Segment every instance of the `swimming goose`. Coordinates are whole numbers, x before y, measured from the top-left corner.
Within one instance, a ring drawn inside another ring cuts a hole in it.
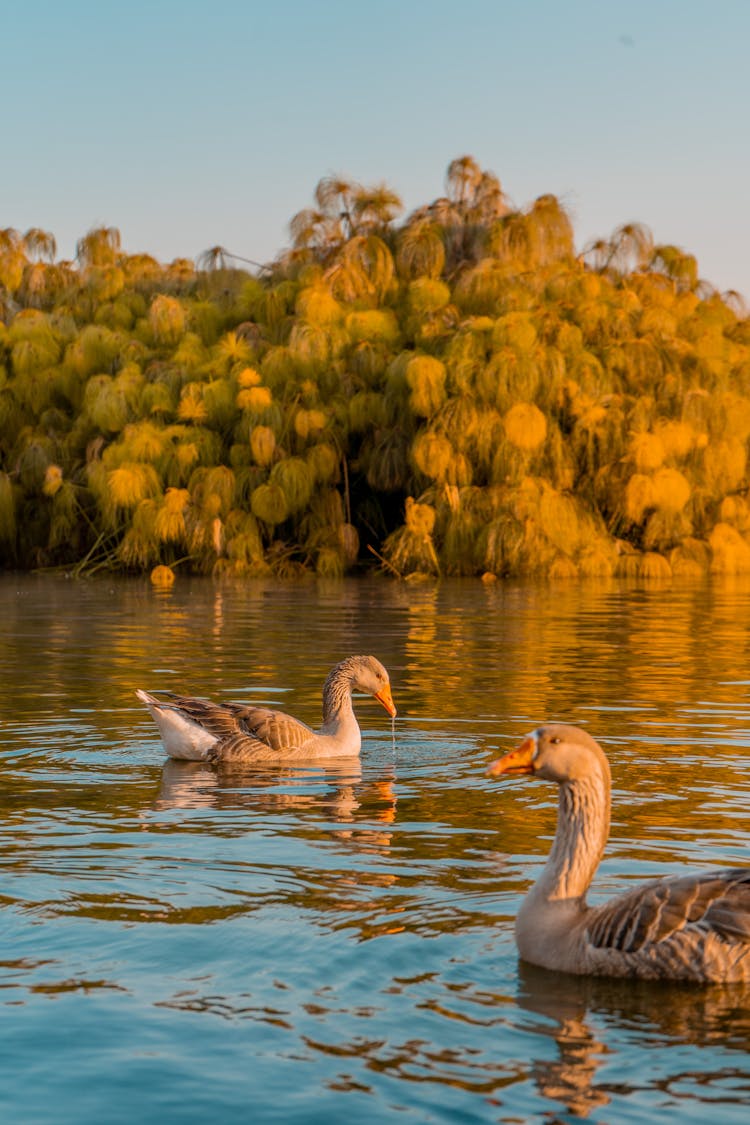
[[[164,701],[139,689],[135,694],[147,706],[158,726],[167,755],[176,759],[221,762],[255,762],[262,763],[337,758],[359,754],[361,745],[361,734],[352,706],[352,691],[367,692],[380,702],[391,717],[397,714],[392,698],[388,674],[382,664],[372,656],[352,656],[338,663],[330,672],[323,687],[323,723],[319,732],[280,711],[238,703],[216,703],[203,699],[171,695]]]
[[[600,906],[589,907],[584,899],[608,839],[610,820],[610,768],[602,749],[587,732],[569,725],[550,723],[536,729],[515,749],[490,765],[489,776],[532,775],[559,784],[558,822],[553,845],[541,876],[525,897],[516,919],[516,942],[522,959],[548,969],[590,975],[691,981],[700,983],[750,981],[750,868],[722,869],[649,881]]]

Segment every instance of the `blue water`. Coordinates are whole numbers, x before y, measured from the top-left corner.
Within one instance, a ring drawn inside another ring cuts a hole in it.
[[[0,714],[4,765],[0,796],[0,1107],[11,1123],[357,1122],[694,1121],[746,1122],[750,1099],[750,1001],[744,990],[583,980],[551,974],[518,963],[512,924],[521,897],[545,859],[554,825],[556,793],[540,782],[486,780],[485,765],[542,720],[555,717],[589,726],[611,757],[615,789],[612,838],[591,895],[593,902],[653,874],[715,864],[750,865],[750,671],[750,584],[631,587],[616,583],[543,587],[457,582],[415,587],[377,579],[219,587],[208,580],[183,581],[162,595],[141,580],[74,583],[55,576],[0,576]],[[132,694],[136,686],[266,702],[316,723],[323,680],[333,662],[355,652],[373,652],[388,666],[399,714],[395,724],[368,698],[355,701],[364,736],[361,759],[337,766],[232,771],[166,762],[152,721]]]

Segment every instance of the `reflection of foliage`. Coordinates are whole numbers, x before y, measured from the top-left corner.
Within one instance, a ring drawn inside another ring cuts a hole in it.
[[[733,294],[720,295],[699,279],[695,259],[675,246],[656,245],[648,229],[630,222],[577,255],[569,218],[555,196],[543,195],[525,209],[512,210],[496,177],[463,155],[449,164],[445,195],[396,224],[402,202],[385,184],[368,188],[338,176],[320,181],[313,206],[293,216],[290,249],[258,277],[233,267],[235,256],[216,246],[195,267],[183,258],[165,266],[146,255],[126,255],[116,228],[94,228],[78,241],[76,262],[55,262],[55,238],[40,228],[0,231],[0,539],[9,565],[144,568],[182,565],[223,574],[343,573],[377,546],[397,573],[667,576],[750,570],[748,443],[750,436],[750,332]]]

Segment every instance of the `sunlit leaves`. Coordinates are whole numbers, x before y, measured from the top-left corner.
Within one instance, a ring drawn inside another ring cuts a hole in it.
[[[251,498],[251,509],[254,516],[270,526],[274,526],[285,521],[289,515],[289,511],[286,496],[280,485],[276,483],[267,483],[258,486],[254,491]]]
[[[445,264],[445,249],[437,227],[432,221],[423,221],[408,223],[400,233],[397,245],[397,264],[399,272],[405,278],[439,279]]]
[[[99,227],[92,229],[79,240],[76,246],[76,255],[82,267],[105,267],[114,265],[120,250],[121,240],[120,232],[115,227]]]
[[[0,230],[0,287],[4,287],[9,293],[13,293],[20,287],[27,262],[23,240],[19,232],[11,228]]]
[[[155,521],[155,532],[160,542],[165,543],[175,542],[180,543],[184,541],[186,535],[185,512],[190,500],[190,494],[187,489],[168,488],[156,512]]]
[[[149,321],[154,337],[158,343],[175,345],[184,333],[186,324],[186,313],[180,302],[174,298],[162,294],[155,297],[151,304],[149,311]]]
[[[107,487],[112,505],[117,508],[128,509],[136,507],[143,499],[157,495],[160,491],[160,482],[157,474],[153,467],[146,464],[131,462],[109,471],[107,478]]]
[[[547,422],[544,414],[532,403],[521,403],[516,404],[508,410],[503,419],[503,425],[507,439],[518,449],[530,451],[538,448],[545,440],[547,433]]]
[[[387,297],[394,279],[395,267],[391,253],[387,245],[376,234],[354,236],[343,247],[336,263],[329,271],[328,276],[331,291],[336,298],[345,303],[361,302],[365,305],[381,304]]]
[[[405,375],[410,391],[410,406],[415,414],[422,417],[430,417],[436,413],[445,401],[446,370],[443,363],[431,356],[419,355],[410,360],[406,367]]]
[[[297,575],[305,568],[336,578],[361,561],[360,542],[376,547],[399,575],[536,574],[554,580],[617,574],[651,580],[747,570],[750,545],[750,332],[742,302],[699,281],[696,259],[676,246],[656,245],[648,228],[630,222],[576,255],[569,214],[554,195],[543,195],[524,208],[510,210],[498,178],[464,155],[449,165],[445,194],[397,223],[401,200],[387,185],[364,186],[339,175],[320,181],[313,206],[292,219],[293,246],[267,271],[253,277],[234,269],[221,246],[199,274],[187,260],[165,267],[146,254],[125,255],[116,228],[98,227],[79,240],[77,263],[54,263],[54,240],[43,230],[0,231],[0,534],[10,562],[26,566],[91,556],[93,564],[175,574],[183,567],[218,576]]]
[[[252,430],[250,436],[250,445],[253,457],[256,463],[261,466],[269,465],[273,461],[276,450],[276,439],[273,431],[269,426],[257,425]]]
[[[286,511],[290,514],[298,512],[307,506],[311,497],[314,484],[314,477],[309,465],[302,458],[290,457],[277,462],[272,468],[269,479],[271,486],[277,486],[281,491],[284,497]]]

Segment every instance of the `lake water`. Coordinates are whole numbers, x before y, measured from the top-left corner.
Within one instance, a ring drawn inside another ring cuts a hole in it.
[[[744,990],[584,980],[550,974],[518,963],[512,925],[521,897],[546,856],[555,820],[556,792],[543,782],[486,779],[485,766],[541,721],[555,717],[590,727],[611,756],[615,789],[612,837],[591,896],[595,902],[642,878],[691,866],[750,865],[750,582],[639,586],[616,583],[484,586],[477,581],[412,586],[375,578],[332,583],[215,585],[209,580],[181,580],[165,595],[140,580],[71,582],[54,576],[0,576],[0,711],[3,763],[0,806],[0,1116],[15,1123],[369,1122],[644,1122],[747,1122],[750,1103],[750,999]],[[368,697],[355,700],[363,734],[362,759],[335,767],[221,771],[197,764],[166,763],[153,721],[133,696],[137,687],[270,703],[317,724],[323,679],[338,658],[370,651],[388,666],[399,715],[395,723]]]

